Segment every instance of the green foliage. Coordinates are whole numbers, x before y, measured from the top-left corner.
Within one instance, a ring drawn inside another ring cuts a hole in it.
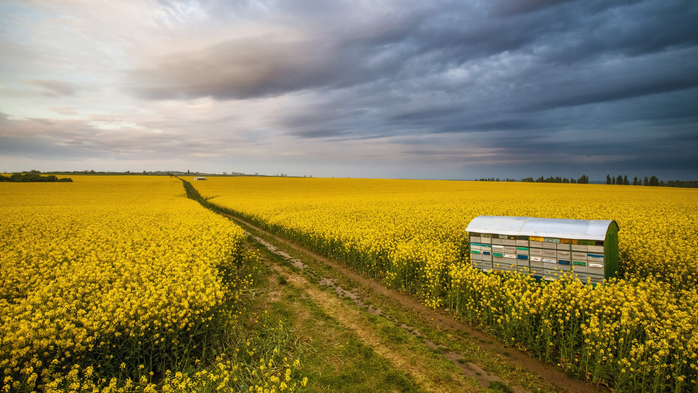
[[[493,181],[500,182],[498,181],[511,182],[516,182],[516,180],[514,179],[507,178],[503,180],[501,180],[498,178],[481,178],[476,180],[481,181]]]
[[[559,177],[552,177],[544,178],[542,176],[535,180],[535,182],[552,183],[563,183],[563,178]],[[570,180],[566,181],[569,182],[569,181]]]
[[[654,176],[649,177],[645,176],[644,180],[637,177],[633,178],[632,185],[656,186],[659,187],[673,187],[694,188],[698,188],[698,181],[686,180],[688,181],[676,180],[671,180],[667,181],[661,180]],[[606,184],[627,185],[631,185],[627,175],[615,177],[607,175]]]
[[[534,180],[533,177],[529,177],[521,179],[521,182],[528,182],[551,183],[555,183],[578,184],[588,184],[589,180],[586,175],[582,175],[579,179],[571,178],[551,177],[546,178],[542,176]]]
[[[15,173],[9,176],[0,175],[0,182],[72,182],[72,179],[68,178],[62,178],[60,179],[53,175],[42,176],[38,173],[34,172],[28,173]]]
[[[694,188],[698,188],[698,181],[692,181],[670,180],[666,182],[666,186],[671,187],[683,187]]]
[[[509,393],[513,393],[513,390],[506,384],[500,381],[491,381],[488,387],[489,390],[493,390],[499,392]]]

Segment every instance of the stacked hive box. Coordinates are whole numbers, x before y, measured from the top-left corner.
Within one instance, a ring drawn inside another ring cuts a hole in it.
[[[466,229],[470,234],[471,258],[473,267],[489,272],[516,272],[547,280],[553,280],[565,273],[573,272],[585,283],[589,281],[593,284],[603,283],[604,278],[617,277],[618,265],[618,253],[617,240],[618,226],[615,221],[587,220],[562,220],[521,217],[481,216],[474,219]]]

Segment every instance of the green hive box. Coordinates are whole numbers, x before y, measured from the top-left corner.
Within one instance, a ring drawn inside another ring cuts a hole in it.
[[[602,284],[604,279],[617,277],[619,268],[618,243],[619,225],[613,220],[580,220],[498,216],[480,216],[473,219],[466,229],[469,235],[472,266],[483,271],[499,273],[514,272],[529,275],[542,280],[554,280],[565,274],[573,272],[583,283]]]

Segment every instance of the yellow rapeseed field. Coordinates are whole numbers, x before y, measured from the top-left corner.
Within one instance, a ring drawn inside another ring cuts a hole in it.
[[[285,178],[214,178],[191,182],[209,202],[254,221],[264,227],[356,268],[397,288],[422,297],[427,305],[447,307],[456,317],[485,327],[514,345],[530,350],[541,358],[579,376],[611,385],[621,391],[696,391],[698,357],[698,213],[698,190],[635,186],[434,181]],[[580,219],[613,219],[619,223],[620,277],[596,288],[569,277],[546,285],[516,273],[489,275],[470,268],[466,227],[472,218],[481,215],[496,215]]]
[[[245,257],[241,245],[244,235],[242,229],[186,198],[182,182],[176,178],[123,176],[72,176],[74,183],[0,183],[0,361],[0,391],[189,391],[242,389],[256,391],[267,389],[292,391],[297,382],[290,377],[294,362],[276,352],[262,353],[246,342],[247,353],[239,355],[254,360],[252,366],[224,353],[217,354],[215,359],[205,361],[215,349],[211,344],[235,327],[239,312],[236,303],[252,277],[238,274]]]

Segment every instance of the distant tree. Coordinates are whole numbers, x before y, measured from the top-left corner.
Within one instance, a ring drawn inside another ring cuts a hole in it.
[[[521,179],[521,182],[534,182],[534,179],[532,177],[529,177]]]
[[[562,183],[570,183],[569,179],[565,178],[563,178],[562,181]]]
[[[629,185],[629,181],[627,175],[625,175],[623,179],[623,184],[625,185]]]
[[[647,176],[645,176],[644,179],[644,186],[649,186],[649,181]]]
[[[577,182],[577,180],[573,178],[571,178],[570,181],[571,184],[576,184]]]
[[[614,177],[612,178],[611,179],[611,184],[614,185],[616,184],[616,178]]]
[[[667,185],[666,184],[663,180],[661,181],[660,181],[658,185],[663,187]]]
[[[586,175],[582,175],[578,180],[577,182],[581,184],[588,184],[589,181],[587,176]]]
[[[623,179],[622,175],[618,175],[616,179],[616,183],[615,184],[619,185],[623,185]]]
[[[635,176],[633,180],[633,185],[639,185],[639,182],[637,176]]]
[[[606,184],[610,184],[608,185],[612,184],[612,180],[609,173],[608,175],[607,173]]]
[[[649,185],[652,186],[659,186],[659,181],[657,177],[655,176],[651,176],[649,180]]]

